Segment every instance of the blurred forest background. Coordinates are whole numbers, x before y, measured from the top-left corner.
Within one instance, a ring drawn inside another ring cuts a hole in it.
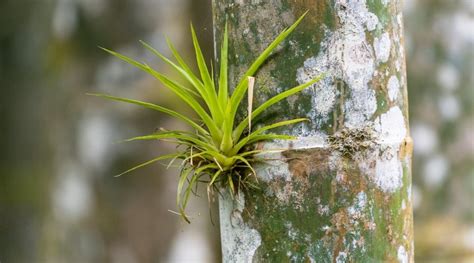
[[[97,46],[103,46],[148,62],[161,71],[174,74],[137,43],[141,38],[168,55],[164,35],[168,36],[186,58],[192,55],[189,22],[193,21],[208,58],[213,56],[211,0],[0,0],[0,172],[0,262],[220,262],[219,227],[210,223],[206,194],[189,206],[193,223],[188,225],[167,210],[175,208],[176,171],[157,165],[140,170],[131,175],[116,178],[112,176],[173,147],[164,143],[114,143],[122,139],[152,131],[160,127],[174,128],[179,124],[154,112],[86,96],[85,92],[100,92],[150,101],[171,107],[177,106],[171,95],[159,87],[157,82],[145,74],[101,51]],[[414,182],[413,195],[415,214],[415,255],[418,262],[474,262],[474,0],[405,0],[405,23],[411,132],[415,142],[413,172]]]

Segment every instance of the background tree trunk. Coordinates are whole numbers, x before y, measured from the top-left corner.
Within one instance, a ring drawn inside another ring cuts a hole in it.
[[[279,50],[256,75],[256,106],[271,96],[298,84],[306,82],[324,72],[328,75],[322,82],[272,108],[260,121],[268,123],[289,118],[307,116],[311,122],[278,131],[299,136],[298,140],[291,142],[275,142],[258,145],[265,148],[285,148],[284,153],[259,156],[268,160],[257,165],[258,176],[262,190],[243,193],[235,201],[227,195],[220,197],[220,216],[223,258],[224,262],[303,262],[409,262],[413,261],[413,232],[411,196],[411,174],[410,170],[412,145],[408,130],[407,99],[401,4],[399,0],[336,0],[332,1],[314,0],[297,1],[283,0],[262,1],[256,0],[215,0],[213,4],[216,46],[218,46],[225,20],[229,23],[230,49],[230,84],[235,83],[244,71],[262,50],[286,27],[292,24],[300,15],[309,10],[307,17]]]

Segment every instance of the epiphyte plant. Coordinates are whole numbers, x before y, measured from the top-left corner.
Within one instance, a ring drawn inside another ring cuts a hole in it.
[[[247,70],[231,94],[228,83],[228,41],[227,24],[224,31],[220,54],[220,62],[218,78],[214,79],[214,74],[210,72],[205,62],[195,31],[191,25],[192,38],[199,75],[195,74],[167,38],[167,43],[176,62],[170,60],[146,43],[141,40],[142,45],[175,70],[190,84],[191,88],[186,87],[156,71],[148,65],[113,51],[101,48],[107,52],[132,65],[152,75],[194,110],[198,118],[197,121],[175,111],[152,103],[102,94],[89,94],[112,100],[134,104],[164,113],[184,122],[193,128],[194,132],[178,130],[164,130],[148,135],[131,138],[125,141],[148,140],[164,140],[171,141],[177,144],[177,152],[160,156],[132,168],[119,175],[130,172],[134,170],[161,160],[169,159],[173,161],[181,159],[176,203],[180,214],[186,222],[190,222],[185,213],[186,207],[191,193],[198,183],[207,183],[208,194],[219,187],[228,188],[232,194],[237,194],[240,188],[257,188],[256,181],[250,178],[257,178],[252,165],[255,155],[265,150],[256,150],[253,146],[256,142],[279,139],[283,140],[296,139],[292,136],[267,132],[272,129],[305,121],[305,117],[283,121],[251,130],[252,121],[268,108],[278,102],[301,91],[317,82],[321,76],[306,83],[287,90],[269,99],[253,110],[252,104],[254,80],[253,76],[274,50],[295,29],[305,16],[304,13],[293,25],[282,31],[256,59]],[[238,109],[246,93],[248,93],[248,102],[247,116],[240,122],[236,121]]]

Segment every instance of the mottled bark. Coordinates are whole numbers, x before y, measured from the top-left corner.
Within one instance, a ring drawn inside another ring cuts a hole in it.
[[[324,72],[328,76],[318,84],[272,108],[260,121],[267,123],[302,116],[309,118],[310,122],[278,131],[298,136],[298,140],[290,142],[274,142],[258,145],[263,148],[286,148],[283,153],[259,155],[264,161],[256,165],[261,191],[242,192],[234,201],[227,195],[220,197],[220,219],[224,262],[413,262],[413,242],[410,169],[412,145],[408,130],[407,99],[401,9],[401,1],[375,0],[294,1],[290,0],[214,0],[213,5],[216,41],[218,46],[225,20],[228,20],[230,40],[230,84],[235,83],[247,67],[275,36],[308,9],[308,14],[303,22],[256,76],[256,105],[260,104],[271,96],[300,83],[304,83]]]

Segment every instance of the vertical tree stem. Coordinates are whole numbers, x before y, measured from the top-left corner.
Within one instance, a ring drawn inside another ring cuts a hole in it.
[[[276,93],[310,80],[325,72],[327,77],[318,84],[272,108],[260,121],[267,123],[298,117],[308,117],[310,122],[277,131],[298,136],[298,140],[287,142],[269,142],[257,146],[264,148],[285,148],[285,152],[259,155],[260,161],[256,165],[261,190],[243,192],[234,200],[227,194],[220,197],[220,220],[224,262],[413,262],[413,240],[411,194],[411,159],[412,143],[408,130],[407,99],[401,3],[397,0],[213,0],[215,41],[218,48],[226,19],[229,26],[230,45],[229,56],[229,83],[235,84],[243,72],[266,46],[286,27],[290,25],[305,11],[310,10],[303,22],[255,77],[255,107]]]

